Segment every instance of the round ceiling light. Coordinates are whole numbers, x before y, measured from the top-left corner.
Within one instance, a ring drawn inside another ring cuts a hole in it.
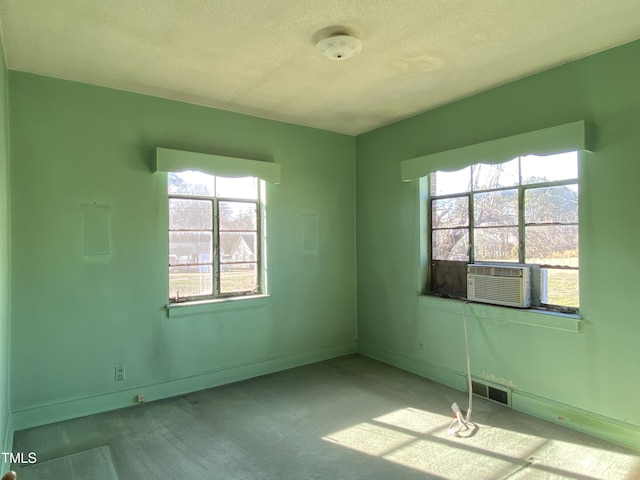
[[[332,60],[346,60],[358,54],[362,49],[362,42],[358,39],[349,35],[334,35],[321,40],[317,43],[316,47],[323,55]]]

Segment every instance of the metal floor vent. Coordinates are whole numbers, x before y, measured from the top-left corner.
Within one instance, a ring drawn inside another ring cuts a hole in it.
[[[473,394],[477,395],[482,397],[502,404],[507,406],[511,406],[511,401],[510,394],[509,390],[502,388],[490,385],[474,380],[472,382],[472,388]]]

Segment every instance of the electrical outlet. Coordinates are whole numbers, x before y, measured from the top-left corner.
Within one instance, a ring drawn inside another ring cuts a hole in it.
[[[143,394],[138,394],[136,398],[138,404],[141,404],[145,402],[145,395]]]
[[[417,343],[417,348],[418,352],[420,355],[424,355],[425,353],[425,346],[423,341],[421,340],[420,339]]]
[[[121,381],[125,380],[125,365],[115,366],[115,376],[114,380],[117,381]]]

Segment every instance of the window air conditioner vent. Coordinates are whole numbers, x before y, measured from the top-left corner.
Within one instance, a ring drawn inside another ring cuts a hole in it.
[[[531,297],[530,266],[510,266],[483,264],[469,264],[467,268],[467,300],[523,308],[528,308],[531,304]]]

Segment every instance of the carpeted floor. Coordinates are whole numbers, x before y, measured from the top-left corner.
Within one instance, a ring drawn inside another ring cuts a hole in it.
[[[16,469],[19,480],[146,480],[176,478],[193,480],[206,479],[268,479],[279,480],[332,479],[420,479],[513,479],[626,479],[640,464],[638,453],[517,412],[480,398],[474,398],[473,420],[479,427],[457,438],[446,433],[451,419],[450,404],[455,401],[465,408],[468,402],[465,394],[356,354],[187,395],[22,431],[15,434],[13,451],[36,452],[38,463]]]
[[[20,480],[29,480],[52,479],[56,480],[77,479],[108,480],[119,480],[115,470],[111,456],[110,448],[107,446],[104,446],[48,460],[43,462],[39,461],[28,468],[24,468],[19,477]]]

